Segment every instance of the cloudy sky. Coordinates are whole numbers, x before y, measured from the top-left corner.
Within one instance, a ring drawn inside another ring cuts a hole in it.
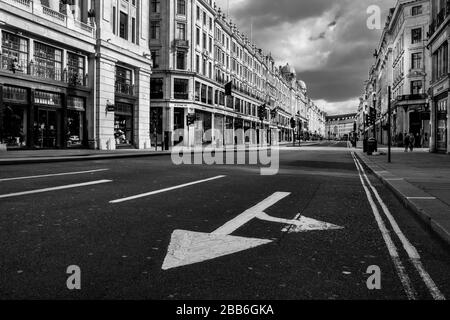
[[[336,114],[350,112],[355,112],[362,92],[363,83],[367,78],[369,68],[373,60],[373,53],[378,43],[381,30],[369,30],[367,23],[368,16],[367,12],[368,6],[377,5],[382,9],[382,26],[389,8],[395,6],[396,0],[215,0],[217,4],[226,12],[228,1],[230,15],[241,31],[250,36],[252,28],[253,40],[257,46],[271,53],[279,65],[283,65],[288,62],[295,67],[299,79],[304,80],[308,87],[309,94],[328,114]]]

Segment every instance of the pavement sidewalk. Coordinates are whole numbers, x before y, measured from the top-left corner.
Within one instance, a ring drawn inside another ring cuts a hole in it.
[[[375,175],[411,210],[421,218],[445,243],[450,244],[450,156],[439,154],[431,154],[425,149],[419,149],[413,152],[405,153],[403,148],[394,148],[392,151],[392,163],[388,164],[387,149],[379,148],[380,155],[368,156],[361,151],[363,150],[359,150],[355,153]]]

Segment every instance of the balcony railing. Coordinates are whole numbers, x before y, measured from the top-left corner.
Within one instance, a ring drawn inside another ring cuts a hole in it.
[[[412,94],[408,95],[403,95],[397,96],[397,101],[401,102],[402,101],[412,101],[423,100],[427,99],[427,94]]]
[[[116,81],[115,84],[115,92],[119,94],[131,96],[134,96],[135,94],[135,86],[130,84],[127,84],[122,82]]]
[[[0,3],[4,2],[10,5],[26,11],[35,15],[63,26],[67,28],[72,30],[81,31],[85,34],[86,33],[93,37],[95,28],[83,22],[74,19],[64,13],[57,11],[45,6],[41,5],[41,1],[25,0],[0,0]]]
[[[175,39],[174,42],[174,46],[178,48],[183,48],[188,49],[189,47],[189,40],[187,40]]]
[[[48,68],[50,67],[36,65],[33,61],[29,62],[26,60],[20,60],[13,58],[1,56],[0,63],[0,70],[6,72],[14,74],[31,76],[34,77],[47,80],[51,80],[65,83],[71,86],[86,86],[87,84],[88,75],[78,72],[70,70],[64,69]]]
[[[181,93],[175,92],[174,95],[174,99],[181,100],[187,100],[189,99],[189,95],[188,93],[184,93],[180,92]]]

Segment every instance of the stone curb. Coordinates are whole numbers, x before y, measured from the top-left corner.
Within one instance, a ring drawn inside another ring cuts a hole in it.
[[[376,164],[359,152],[354,153],[366,167],[371,172],[389,189],[393,192],[398,199],[403,203],[405,207],[411,211],[421,219],[433,232],[437,236],[445,243],[450,246],[450,207],[440,200],[415,186],[400,177],[397,177]],[[428,198],[430,199],[411,199],[412,197]]]

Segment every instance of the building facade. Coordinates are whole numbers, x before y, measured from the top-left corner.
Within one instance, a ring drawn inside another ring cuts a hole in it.
[[[225,145],[266,142],[270,143],[290,141],[308,131],[309,119],[316,119],[308,113],[322,113],[307,97],[306,84],[297,80],[295,71],[291,66],[277,67],[273,58],[254,45],[248,37],[240,32],[237,27],[212,1],[198,0],[174,0],[160,1],[151,1],[150,20],[150,48],[154,63],[151,85],[152,110],[151,115],[152,145],[169,140],[170,145],[180,144],[190,146],[208,144]],[[266,105],[264,120],[260,120],[258,110],[261,105]],[[228,95],[224,88],[228,82],[231,86],[233,95]],[[295,128],[291,126],[291,119],[297,120]],[[249,136],[245,132],[253,132]],[[191,124],[189,118],[194,119]]]
[[[431,123],[432,127],[431,134],[431,142],[430,146],[432,151],[446,153],[450,153],[449,130],[450,122],[450,110],[449,106],[450,102],[450,85],[448,71],[449,73],[449,54],[448,45],[450,37],[450,2],[433,0],[431,3],[431,21],[428,33],[428,44],[429,51],[432,57],[432,67],[431,71],[432,75],[431,86],[429,91],[431,103]]]
[[[368,114],[371,108],[376,110],[376,126],[364,126],[366,131],[366,137],[376,137],[379,143],[386,144],[390,138],[394,145],[402,146],[405,134],[412,134],[416,136],[417,147],[430,147],[432,128],[431,113],[428,94],[432,75],[431,68],[431,57],[427,48],[427,38],[426,31],[429,25],[431,8],[429,0],[417,0],[413,1],[399,0],[394,8],[390,10],[380,41],[374,55],[375,61],[369,71],[369,76],[361,99],[363,107],[359,111]],[[391,87],[392,126],[391,130],[392,136],[388,138],[388,87]]]
[[[11,149],[93,148],[113,150],[118,147],[144,148],[150,147],[149,136],[151,58],[148,48],[148,19],[149,5],[147,1],[137,0],[92,1],[86,0],[65,1],[55,0],[0,0],[0,40],[1,45],[0,70],[0,143]]]
[[[346,114],[340,115],[326,116],[326,136],[328,140],[348,140],[352,135],[355,131],[357,124],[357,119],[358,115],[355,113],[351,114]]]

